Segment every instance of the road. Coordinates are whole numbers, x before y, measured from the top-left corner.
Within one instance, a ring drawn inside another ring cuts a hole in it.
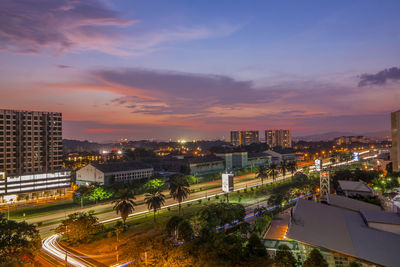
[[[60,261],[65,262],[66,251],[58,244],[57,239],[61,236],[58,234],[54,234],[42,240],[42,248],[46,253]],[[100,266],[93,262],[96,262],[94,257],[75,254],[68,252],[67,256],[68,265],[75,266]],[[182,203],[188,203],[202,199],[219,195],[225,194],[220,187],[218,188],[211,189],[204,191],[191,194],[188,200]],[[236,191],[261,185],[259,178],[254,180],[242,182],[235,184]],[[98,215],[100,223],[106,223],[118,220],[121,218],[114,213],[116,212],[108,212]],[[128,215],[131,217],[149,212],[144,204],[135,207],[135,213]],[[179,205],[172,199],[168,199],[165,206],[162,209]],[[40,228],[41,233],[48,232],[55,228],[54,224]],[[330,165],[337,166],[354,162],[353,160],[345,162],[340,162],[335,164],[325,163],[322,165],[325,167]],[[254,205],[248,207],[246,214],[249,216],[245,218],[250,219],[255,215],[248,215],[254,210]],[[280,174],[275,180],[277,181],[289,178],[291,175],[289,174],[284,177]],[[273,182],[272,179],[265,179],[265,183],[269,183]],[[120,265],[114,265],[117,266],[123,266],[124,264]],[[56,219],[57,215],[55,215]]]
[[[36,223],[41,222],[46,225],[38,228],[43,238],[44,237],[52,233],[58,225],[58,222],[66,218],[68,214],[75,212],[86,212],[90,210],[94,210],[96,214],[100,221],[104,221],[109,222],[120,219],[112,209],[113,205],[111,202],[106,204],[98,205],[94,207],[90,207],[82,209],[78,209],[73,211],[64,211],[38,217],[27,219],[26,222],[31,223]],[[217,194],[222,194],[222,189],[220,185],[218,187],[190,194],[187,200],[182,203],[187,203],[189,202],[207,198]],[[244,180],[246,181],[235,183],[235,188],[238,190],[254,186],[260,185],[260,179],[245,180],[256,177],[254,173],[234,178]],[[149,212],[145,204],[140,204],[135,207],[135,213],[130,215],[132,216]],[[212,184],[221,184],[221,180],[191,186],[198,188],[202,186],[204,187],[208,187]],[[177,203],[173,198],[167,198],[164,208],[172,206]],[[353,160],[345,162],[340,162],[333,165],[333,166],[337,166],[354,162]],[[136,202],[143,202],[144,196],[142,195],[137,197]],[[264,183],[268,183],[272,182],[272,179],[264,179]],[[333,164],[328,162],[323,164],[324,167],[328,166]],[[276,180],[282,179],[282,175],[279,175]],[[164,194],[169,195],[169,191],[165,191]],[[315,167],[311,165],[310,170],[313,170]],[[285,178],[292,177],[289,174]]]
[[[26,220],[29,223],[36,223],[41,222],[44,224],[55,222],[62,220],[66,218],[68,214],[79,211],[86,211],[93,210],[97,213],[100,212],[104,212],[96,215],[100,221],[110,221],[119,219],[121,217],[117,217],[115,211],[112,210],[113,204],[108,202],[107,204],[99,205],[95,207],[92,207],[65,212],[59,212],[39,217],[33,218]],[[199,192],[192,193],[184,203],[195,201],[213,196],[217,194],[222,194],[222,187],[218,186],[217,188],[213,188]],[[241,182],[235,184],[235,188],[242,189],[253,186],[260,185],[260,179],[253,179],[253,180]],[[38,228],[42,236],[46,236],[51,233],[57,227],[58,223],[47,225]],[[135,207],[135,215],[149,212],[145,204],[140,204]],[[178,203],[173,199],[169,197],[166,201],[164,208],[172,205]],[[143,201],[144,196],[140,196],[134,201],[139,202]],[[254,174],[249,175],[245,175],[249,177],[253,176],[254,178]],[[163,192],[168,196],[169,192]],[[267,183],[267,179],[264,179],[264,182]],[[213,183],[219,183],[218,182],[211,182]],[[268,182],[272,182],[269,179]]]
[[[68,254],[67,259],[69,266],[100,266],[94,262],[95,258],[87,256],[79,255],[75,253],[68,252],[58,244],[57,239],[61,236],[58,234],[53,234],[43,239],[42,243],[42,247],[43,251],[53,257],[62,262],[65,262],[65,257],[66,253]],[[210,197],[216,197],[214,196],[225,194],[220,188],[215,189],[207,190],[207,196],[202,192],[191,194],[192,199],[182,202],[184,203],[188,203],[203,199]],[[233,191],[236,191],[261,185],[260,180],[256,179],[251,181],[240,183],[235,185],[237,188]],[[100,223],[106,223],[121,219],[117,215],[116,217],[115,212],[108,213],[97,215],[100,219]],[[128,216],[130,217],[136,216],[138,215],[149,212],[145,205],[140,205],[135,208],[136,212]],[[179,205],[173,199],[168,199],[170,200],[162,209]],[[247,214],[252,213],[255,205],[249,207]],[[285,178],[281,176],[276,179],[277,181],[290,177],[290,175],[286,175]],[[264,183],[271,183],[273,179],[266,179]],[[42,227],[40,230],[47,229],[48,227]],[[54,225],[49,227],[54,228]],[[99,217],[106,217],[102,218]]]

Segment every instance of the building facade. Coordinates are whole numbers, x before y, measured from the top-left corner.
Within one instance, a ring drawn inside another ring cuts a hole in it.
[[[5,195],[18,193],[29,193],[39,191],[40,195],[52,194],[55,192],[43,192],[47,190],[64,189],[64,194],[66,188],[70,186],[70,173],[63,170],[62,165],[63,158],[62,147],[62,114],[54,112],[22,111],[9,110],[0,110],[0,172],[4,173],[3,178],[0,182],[0,201],[3,201]]]
[[[270,148],[277,147],[288,148],[292,147],[292,143],[291,132],[290,130],[286,130],[280,129],[278,130],[266,130],[265,133],[265,141],[269,146]]]
[[[76,174],[77,184],[82,185],[100,183],[98,184],[110,185],[115,182],[120,183],[128,183],[134,180],[148,179],[148,178],[152,177],[154,170],[150,165],[141,162],[135,161],[128,161],[126,162],[113,162],[101,164],[95,163],[91,163],[77,171]]]
[[[225,162],[223,158],[215,156],[204,156],[206,157],[193,158],[188,160],[188,165],[190,170],[190,174],[195,176],[222,172],[226,169]]]
[[[249,145],[253,143],[258,143],[260,142],[259,137],[259,131],[231,131],[231,144],[237,146],[245,146]]]
[[[399,162],[400,156],[400,131],[399,133],[400,125],[400,110],[391,113],[391,126],[392,138],[391,159],[392,163],[393,171],[399,171],[400,169],[400,160]]]

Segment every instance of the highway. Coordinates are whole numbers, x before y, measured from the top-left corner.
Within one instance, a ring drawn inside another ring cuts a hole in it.
[[[60,261],[65,263],[65,256],[67,252],[59,245],[57,241],[61,234],[54,234],[47,237],[42,240],[42,248],[44,252]],[[68,252],[67,262],[69,266],[98,266],[88,261],[90,257],[79,255]],[[193,202],[198,200],[225,194],[224,192],[221,192],[221,188],[216,189],[212,189],[212,191],[219,191],[216,193],[211,194],[207,191],[207,196],[205,196],[205,192],[200,192],[203,196],[192,199],[182,202],[182,204]],[[236,191],[261,185],[260,181],[261,180],[257,179],[252,181],[245,182],[242,186],[235,189],[234,192]],[[121,219],[119,216],[115,216],[115,212],[112,212],[113,216],[107,219],[101,220],[100,223],[107,223]],[[131,217],[150,212],[152,212],[146,209],[142,211],[138,211],[128,216]],[[178,203],[174,203],[163,206],[162,209],[165,209],[170,207],[174,207],[178,205]],[[284,178],[280,176],[275,179],[277,181],[289,178],[292,176],[288,174]],[[271,178],[267,180],[265,180],[264,184],[273,182]],[[119,264],[114,266],[120,266]]]
[[[66,251],[59,245],[57,241],[60,236],[59,234],[53,234],[43,239],[42,244],[42,248],[44,252],[62,262],[65,262]],[[193,202],[198,200],[225,194],[220,187],[191,194],[189,199],[181,203],[183,204]],[[67,262],[69,266],[99,266],[90,262],[89,259],[93,259],[93,257],[79,255],[68,252]],[[235,184],[234,192],[240,190],[247,188],[255,187],[261,185],[260,179],[256,179]],[[99,214],[100,223],[109,223],[121,219],[121,217],[115,215],[115,212],[106,212],[108,213]],[[144,204],[135,207],[136,212],[129,215],[131,217],[150,212]],[[333,164],[329,162],[323,163],[323,167],[338,166],[353,163],[354,160]],[[168,199],[162,209],[173,207],[178,205],[174,199]],[[278,181],[292,177],[288,173],[284,178],[280,174],[274,181]],[[40,228],[41,231],[52,231],[50,230],[56,227],[52,225]],[[264,184],[273,183],[272,179],[265,179]],[[315,166],[310,166],[311,170],[315,169]],[[120,265],[117,264],[113,266],[122,266],[127,263]],[[366,151],[362,154],[368,153]]]

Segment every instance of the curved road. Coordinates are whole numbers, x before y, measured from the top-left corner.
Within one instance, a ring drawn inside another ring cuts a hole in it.
[[[61,236],[58,234],[54,234],[42,240],[42,248],[46,253],[60,261],[65,263],[65,256],[67,252],[68,258],[67,256],[68,265],[75,266],[96,266],[88,260],[93,257],[77,255],[66,251],[58,244],[57,239]],[[225,194],[220,188],[215,188],[206,191],[194,193],[190,195],[190,199],[181,203],[189,203],[198,200]],[[254,180],[242,182],[235,184],[236,189],[233,191],[236,191],[261,185],[259,178]],[[122,219],[118,216],[115,216],[115,211],[97,215],[100,219],[100,223],[106,223]],[[144,204],[135,207],[136,212],[128,216],[131,217],[150,212]],[[174,199],[167,199],[166,204],[162,209],[179,205]],[[353,160],[345,162],[340,162],[335,164],[325,163],[322,165],[326,166],[330,165],[337,166],[354,162]],[[54,226],[55,225],[51,225],[40,228],[41,232],[53,230]],[[291,175],[289,174],[284,177],[280,174],[275,180],[277,181],[289,178]],[[273,182],[272,179],[266,179],[265,184]],[[116,266],[125,266],[127,263],[120,265],[113,265]],[[313,169],[314,165],[310,168]]]

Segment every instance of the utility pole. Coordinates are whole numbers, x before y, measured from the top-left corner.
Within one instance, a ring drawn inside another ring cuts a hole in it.
[[[148,266],[147,257],[147,251],[145,251],[145,266],[147,267]]]

